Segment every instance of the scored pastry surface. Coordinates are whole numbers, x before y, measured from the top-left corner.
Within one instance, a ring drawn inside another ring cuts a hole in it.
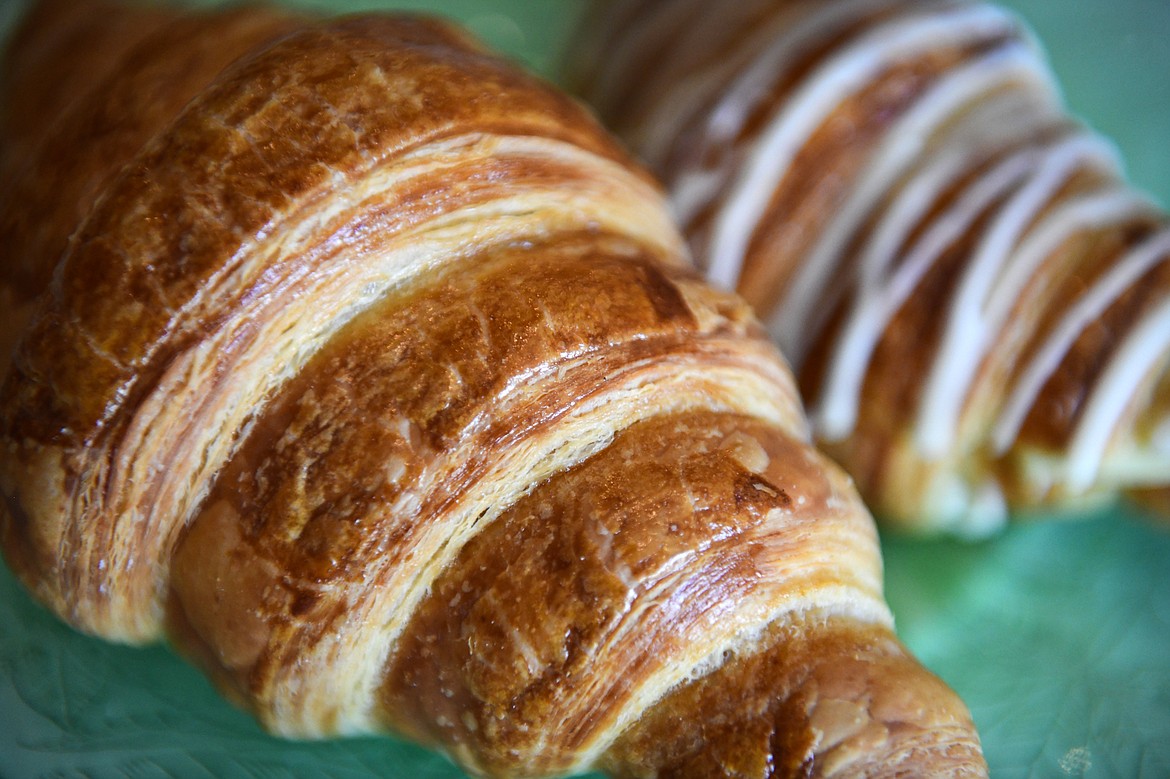
[[[128,123],[91,145],[66,143],[71,131],[53,124],[21,179],[29,197],[6,201],[2,217],[22,253],[1,280],[32,303],[0,399],[1,540],[8,563],[39,599],[79,630],[130,643],[167,637],[273,733],[304,738],[391,731],[444,751],[472,773],[537,777],[600,768],[617,776],[718,774],[718,767],[782,765],[784,775],[986,775],[977,735],[962,702],[897,642],[883,597],[877,534],[849,479],[812,446],[793,377],[744,300],[707,285],[692,268],[658,189],[575,102],[489,55],[443,22],[375,15],[317,22],[255,9],[193,19],[101,5],[81,26],[126,13],[147,28],[100,55],[120,61],[77,82],[81,95],[43,110],[95,129],[117,95]],[[46,17],[33,17],[11,56],[30,64],[57,37]],[[40,233],[30,209],[57,176],[62,197]],[[73,83],[73,70],[29,67],[30,84]],[[188,96],[154,97],[177,68]],[[689,721],[678,740],[658,743],[662,722]],[[235,55],[181,33],[221,35]],[[76,155],[57,162],[49,147]]]

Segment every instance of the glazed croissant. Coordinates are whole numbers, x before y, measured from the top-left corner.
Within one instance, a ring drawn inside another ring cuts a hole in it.
[[[852,474],[874,513],[900,526],[981,534],[1000,526],[1011,512],[1108,498],[1124,491],[1170,506],[1170,236],[1164,213],[1125,184],[1113,148],[1068,118],[1041,52],[1010,15],[987,4],[946,0],[751,0],[730,5],[677,0],[617,0],[601,7],[583,39],[576,78],[607,120],[667,183],[673,208],[701,266],[716,285],[737,289],[752,303],[795,368],[817,439]]]
[[[5,120],[4,281],[10,321],[22,326],[0,405],[2,543],[8,563],[38,598],[80,630],[131,643],[167,636],[274,732],[299,738],[389,730],[442,750],[475,774],[531,776],[601,768],[618,776],[985,776],[978,740],[963,703],[898,644],[883,597],[875,528],[847,478],[811,447],[791,375],[744,302],[699,280],[657,192],[576,103],[483,52],[439,21],[373,15],[320,22],[255,8],[201,16],[60,1],[43,4],[29,17],[9,54]]]

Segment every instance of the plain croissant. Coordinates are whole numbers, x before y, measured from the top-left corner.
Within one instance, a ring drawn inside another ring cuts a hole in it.
[[[195,16],[59,1],[34,11],[8,57],[4,213],[6,316],[23,329],[2,394],[3,551],[15,572],[44,603],[82,631],[133,643],[166,635],[274,732],[300,738],[388,730],[436,747],[474,773],[527,776],[600,768],[620,776],[985,776],[978,740],[963,703],[896,641],[884,600],[875,528],[847,478],[812,448],[790,374],[742,299],[710,288],[691,270],[660,195],[576,103],[484,53],[444,23],[373,15],[317,23],[256,9]]]
[[[945,0],[750,0],[729,5],[679,0],[617,0],[599,10],[577,54],[581,87],[615,129],[667,184],[675,214],[711,281],[740,291],[760,314],[796,370],[817,440],[852,474],[874,513],[902,526],[984,533],[1000,526],[1011,512],[1108,498],[1123,491],[1170,506],[1170,230],[1159,208],[1124,183],[1114,149],[1068,118],[1041,52],[1010,15],[988,4]]]

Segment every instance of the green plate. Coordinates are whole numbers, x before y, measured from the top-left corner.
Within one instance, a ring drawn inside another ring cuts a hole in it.
[[[1034,521],[981,544],[885,538],[888,595],[905,641],[967,700],[978,722],[994,777],[1170,777],[1170,534],[1119,508],[1069,522]],[[270,739],[245,715],[220,699],[202,677],[164,647],[137,649],[113,646],[73,633],[33,603],[0,565],[0,776],[9,779],[36,777],[329,779],[459,777],[444,758],[384,737],[305,744]],[[1074,111],[1120,143],[1135,182],[1167,203],[1170,198],[1170,36],[1170,4],[1162,0],[1062,0],[1012,0],[1048,46]],[[336,11],[388,6],[427,9],[454,16],[516,58],[549,75],[584,5],[581,0],[454,0],[325,3],[297,3]],[[0,24],[10,23],[18,4],[0,0]]]

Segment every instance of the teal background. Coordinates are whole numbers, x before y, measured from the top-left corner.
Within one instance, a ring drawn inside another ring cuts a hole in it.
[[[994,777],[1132,777],[1153,779],[1170,776],[1170,535],[1129,510],[1116,508],[1062,522],[1046,518],[1015,526],[997,538],[978,543],[885,537],[888,594],[902,636],[921,658],[957,689],[973,710]],[[219,698],[202,677],[164,647],[137,649],[113,646],[73,633],[29,600],[0,565],[0,778],[75,777],[130,779],[177,777],[253,777],[257,779],[326,779],[459,777],[444,758],[384,737],[305,744],[270,739],[246,716]],[[1011,0],[1047,45],[1073,111],[1119,143],[1134,181],[1165,203],[1170,202],[1170,3],[1165,0]],[[292,4],[334,11],[397,7],[449,13],[528,66],[553,76],[560,53],[584,7],[582,0],[437,0],[414,2],[301,0]],[[0,25],[7,26],[23,3],[0,0]]]

